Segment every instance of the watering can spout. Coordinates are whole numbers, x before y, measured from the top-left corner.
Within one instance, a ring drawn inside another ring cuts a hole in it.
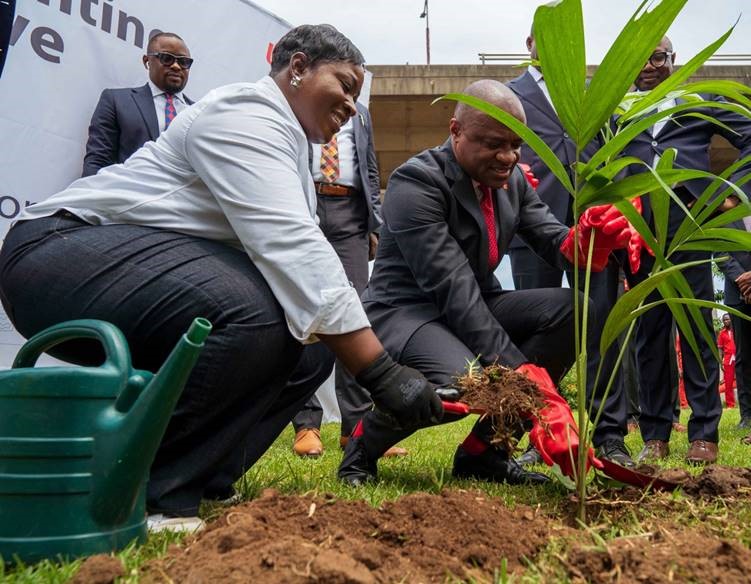
[[[92,514],[103,524],[112,524],[120,522],[132,512],[137,496],[158,448],[181,392],[211,330],[211,322],[202,318],[196,318],[180,340],[160,369],[153,377],[135,371],[129,380],[128,387],[122,392],[117,401],[102,414],[99,426],[102,439],[98,440],[95,455],[109,471],[95,478],[92,493]]]

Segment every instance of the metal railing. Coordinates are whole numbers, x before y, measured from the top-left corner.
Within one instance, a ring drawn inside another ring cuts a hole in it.
[[[510,64],[519,64],[529,60],[529,55],[525,53],[478,53],[482,65],[487,64],[489,62],[498,62]],[[751,54],[717,54],[710,57],[707,61],[708,64],[727,63],[736,63],[741,64],[746,63],[751,64]]]

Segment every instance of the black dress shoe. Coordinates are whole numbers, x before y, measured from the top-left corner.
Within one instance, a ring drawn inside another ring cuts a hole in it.
[[[350,437],[345,447],[343,459],[338,470],[338,478],[345,483],[351,486],[360,486],[377,479],[377,459],[371,459],[367,454],[362,436],[358,437]]]
[[[600,459],[605,459],[624,467],[629,468],[636,466],[625,444],[622,440],[614,439],[610,439],[604,441],[596,450],[596,456]]]
[[[452,475],[457,478],[472,478],[492,482],[505,483],[514,485],[521,484],[543,484],[550,481],[549,477],[541,473],[525,471],[519,464],[512,460],[508,460],[506,453],[493,448],[489,448],[479,455],[469,455],[460,444],[455,454]]]
[[[519,456],[515,458],[515,462],[524,467],[543,463],[542,457],[531,443],[527,448],[524,453]]]

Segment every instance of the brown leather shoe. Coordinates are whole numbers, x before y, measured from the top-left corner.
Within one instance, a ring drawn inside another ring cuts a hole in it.
[[[643,462],[649,462],[664,459],[669,455],[669,446],[667,441],[659,440],[647,440],[641,452],[636,456],[636,462],[640,463]]]
[[[408,450],[401,447],[395,446],[388,449],[383,455],[383,457],[394,457],[405,456],[409,454]],[[349,437],[345,436],[340,436],[340,447],[343,451],[348,443]]]
[[[696,440],[691,442],[686,455],[686,462],[693,464],[710,464],[716,462],[718,454],[718,447],[717,443],[701,440]]]
[[[297,432],[294,441],[293,450],[298,456],[305,457],[319,457],[323,452],[323,445],[320,439],[320,430],[316,428],[303,428]]]

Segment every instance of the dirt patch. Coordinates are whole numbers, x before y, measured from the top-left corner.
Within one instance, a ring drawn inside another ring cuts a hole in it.
[[[641,464],[634,468],[635,471],[670,483],[681,484],[686,483],[691,480],[691,475],[685,469],[671,468],[665,469],[645,464]]]
[[[565,531],[530,507],[520,506],[510,509],[500,500],[489,497],[478,491],[446,491],[440,495],[418,494],[409,495],[376,509],[361,501],[344,501],[323,497],[282,496],[272,491],[265,491],[261,498],[230,510],[187,544],[185,548],[171,551],[167,556],[147,563],[142,570],[141,582],[242,582],[289,583],[323,582],[334,583],[443,582],[450,577],[490,582],[505,557],[509,572],[523,570],[523,558],[532,558],[546,545],[550,538]]]
[[[655,584],[682,582],[719,582],[731,584],[748,582],[751,571],[751,551],[740,543],[724,540],[698,530],[688,530],[673,532],[662,529],[642,536],[618,538],[609,542],[606,547],[591,548],[581,547],[575,548],[568,554],[567,565],[568,571],[573,580],[604,584],[614,583],[625,584],[649,582]]]
[[[68,584],[112,584],[116,578],[124,576],[126,574],[124,567],[119,559],[108,555],[101,554],[87,558]]]
[[[463,392],[461,401],[468,404],[473,411],[481,411],[491,419],[494,432],[493,443],[510,453],[515,450],[520,434],[518,429],[523,427],[530,414],[539,411],[543,405],[536,384],[524,375],[503,366],[493,365],[483,368],[470,365],[466,374],[457,379],[457,384]]]
[[[712,465],[705,468],[698,477],[691,479],[682,486],[685,493],[692,496],[709,498],[718,497],[743,497],[748,498],[751,494],[751,468],[737,468],[719,465]]]

